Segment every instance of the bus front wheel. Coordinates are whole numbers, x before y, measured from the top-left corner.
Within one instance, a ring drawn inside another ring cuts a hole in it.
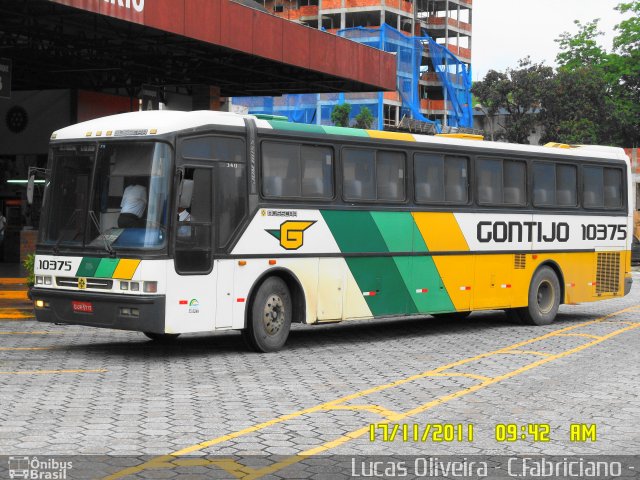
[[[260,285],[253,299],[250,309],[247,326],[243,331],[243,336],[246,342],[254,351],[266,353],[276,351],[283,347],[288,337],[290,329],[292,316],[292,302],[289,290],[284,281],[277,277],[270,277]]]
[[[557,276],[553,269],[545,266],[539,269],[534,275],[531,281],[528,297],[528,306],[523,308],[514,309],[510,315],[517,315],[521,323],[540,326],[552,324],[557,314],[559,308],[561,292],[560,284]]]

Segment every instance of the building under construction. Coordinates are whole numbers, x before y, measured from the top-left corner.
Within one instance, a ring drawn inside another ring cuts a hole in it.
[[[251,113],[266,113],[284,115],[294,122],[331,124],[331,111],[335,105],[347,102],[352,105],[352,119],[366,106],[374,116],[373,128],[395,130],[403,117],[434,123],[438,130],[441,126],[472,127],[472,108],[470,104],[472,33],[472,0],[263,0],[262,4],[268,11],[287,19],[396,54],[398,87],[396,92],[347,94],[342,93],[289,95],[281,97],[262,97],[234,98],[234,104],[245,106]],[[343,58],[340,51],[321,52],[330,57],[337,63],[350,63],[350,58]]]

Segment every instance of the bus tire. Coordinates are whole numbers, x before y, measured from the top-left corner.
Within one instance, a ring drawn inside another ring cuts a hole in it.
[[[470,311],[461,311],[457,312],[440,313],[432,314],[432,316],[438,319],[448,320],[455,321],[461,321],[467,318],[471,313]]]
[[[160,343],[169,343],[175,341],[181,334],[158,333],[148,332],[143,332],[145,336],[154,341]]]
[[[532,279],[530,285],[528,297],[528,306],[526,307],[515,309],[515,311],[520,318],[520,321],[525,324],[541,326],[551,324],[555,319],[559,308],[561,292],[560,284],[557,276],[552,268],[544,266],[537,270]]]
[[[277,277],[268,277],[259,287],[251,303],[247,325],[243,332],[243,337],[246,343],[255,351],[265,353],[279,350],[284,346],[289,334],[292,317],[292,299],[288,288],[284,281]]]

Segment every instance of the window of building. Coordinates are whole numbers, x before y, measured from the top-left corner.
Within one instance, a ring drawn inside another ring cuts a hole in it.
[[[598,208],[613,209],[620,208],[623,204],[623,197],[622,170],[615,168],[610,168],[594,166],[585,166],[583,169],[583,182],[584,186],[583,197],[583,206],[586,208]]]
[[[448,156],[437,154],[416,154],[414,160],[415,192],[417,203],[449,203],[464,204],[468,203],[468,179],[469,161],[467,157],[453,156]]]
[[[572,165],[558,164],[535,162],[533,165],[533,202],[535,206],[548,206],[573,207],[577,206],[577,168]]]
[[[399,152],[383,151],[377,151],[369,149],[350,149],[343,149],[343,195],[346,200],[361,201],[374,201],[378,200],[393,201],[404,201],[406,197],[405,190],[405,155]]]
[[[265,197],[279,197],[329,199],[333,197],[333,150],[328,147],[275,142],[262,142],[262,192]]]

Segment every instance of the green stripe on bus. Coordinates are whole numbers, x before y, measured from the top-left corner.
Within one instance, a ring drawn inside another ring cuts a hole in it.
[[[296,131],[310,133],[317,133],[324,134],[325,132],[322,126],[296,123],[283,121],[271,120],[269,123],[273,129],[279,130],[283,130]]]
[[[334,237],[342,253],[367,252],[380,252],[387,253],[389,250],[384,240],[381,235],[377,226],[372,217],[370,212],[364,211],[339,211],[327,210],[321,212],[323,217]]]
[[[357,283],[362,292],[372,292],[376,294],[364,297],[373,315],[390,315],[404,313],[417,313],[416,308],[408,292],[395,262],[399,258],[387,257],[356,257],[347,259],[347,264]],[[404,260],[410,261],[405,256]]]
[[[405,264],[410,265],[410,258],[405,258],[406,261],[390,257],[373,257],[359,258],[346,258],[347,264],[361,291],[375,293],[364,297],[373,315],[389,315],[405,312],[416,313],[417,309],[408,291],[398,264],[405,270]],[[357,211],[321,211],[322,214],[342,253],[361,252],[374,252],[387,253],[389,248],[371,212]],[[384,213],[376,214],[386,229],[392,229],[396,223],[393,217]]]
[[[343,127],[329,126],[323,126],[324,130],[326,134],[341,135],[350,136],[365,137],[369,137],[369,134],[364,130],[360,129]]]
[[[113,274],[118,266],[119,259],[103,258],[100,263],[94,275],[95,278],[112,278]]]
[[[80,265],[76,274],[77,277],[93,277],[99,265],[101,260],[100,258],[84,257]]]

